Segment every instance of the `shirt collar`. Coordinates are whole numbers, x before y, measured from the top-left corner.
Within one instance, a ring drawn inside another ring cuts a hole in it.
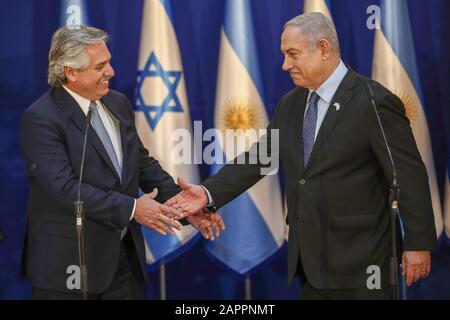
[[[85,98],[71,90],[64,85],[63,86],[63,87],[75,100],[81,108],[85,115],[87,115],[91,101],[90,100]],[[99,100],[95,100],[96,104],[99,105]]]
[[[323,100],[328,104],[330,103],[332,98],[337,90],[337,89],[345,76],[348,70],[348,69],[345,65],[341,59],[337,67],[334,71],[322,84],[315,92],[319,95],[319,97]],[[309,90],[310,93],[314,90]]]

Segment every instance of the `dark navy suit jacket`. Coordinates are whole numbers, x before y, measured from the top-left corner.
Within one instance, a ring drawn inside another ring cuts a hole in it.
[[[27,226],[21,271],[26,274],[35,288],[67,292],[68,266],[79,264],[75,224],[74,204],[77,194],[86,118],[80,107],[64,88],[52,88],[29,107],[23,115],[20,130],[20,143],[25,160],[30,189],[27,213]],[[144,242],[140,226],[136,221],[130,219],[139,187],[146,193],[150,192],[156,187],[159,192],[157,200],[163,202],[181,190],[172,179],[148,153],[142,144],[136,131],[133,110],[128,99],[120,93],[112,90],[100,100],[120,122],[120,135],[123,153],[123,167],[121,180],[116,172],[112,163],[99,138],[93,129],[89,129],[81,195],[86,215],[86,260],[88,271],[89,293],[99,293],[106,289],[113,279],[118,262],[120,243],[120,230],[128,226],[140,261],[140,265],[144,278],[146,277]]]

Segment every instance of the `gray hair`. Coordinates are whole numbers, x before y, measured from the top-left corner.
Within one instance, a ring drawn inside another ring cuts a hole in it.
[[[66,66],[77,70],[81,70],[91,63],[89,57],[85,49],[86,45],[95,44],[108,41],[108,35],[105,31],[92,27],[83,25],[69,26],[65,26],[59,29],[52,35],[51,46],[49,53],[48,78],[48,83],[52,86],[59,87],[67,83],[67,78],[63,68]]]
[[[326,39],[331,45],[331,50],[339,55],[340,53],[339,43],[337,35],[336,30],[331,20],[323,14],[319,12],[310,12],[295,17],[287,22],[282,30],[289,26],[293,26],[297,27],[304,36],[308,44],[309,50],[313,50],[316,46],[318,41],[321,39]]]

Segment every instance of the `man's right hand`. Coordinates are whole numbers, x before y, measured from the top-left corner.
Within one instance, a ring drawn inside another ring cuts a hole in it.
[[[167,214],[173,217],[179,217],[180,215],[177,210],[168,206],[161,204],[154,200],[158,194],[158,190],[155,188],[150,194],[146,194],[136,200],[136,206],[134,216],[134,218],[139,224],[144,225],[158,232],[163,235],[169,234],[174,235],[174,231],[169,226],[173,227],[180,231],[182,226],[179,222],[165,215]]]
[[[177,213],[181,212],[183,216],[187,216],[195,214],[203,209],[208,203],[208,197],[205,191],[202,186],[198,185],[190,184],[186,183],[183,179],[179,178],[178,181],[179,186],[182,188],[182,192],[177,194],[168,200],[167,200],[165,204],[177,210]],[[180,218],[171,214],[168,216],[178,219]]]

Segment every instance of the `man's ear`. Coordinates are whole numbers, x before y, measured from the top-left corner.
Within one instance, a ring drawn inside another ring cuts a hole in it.
[[[318,42],[318,47],[321,53],[322,59],[323,60],[328,60],[330,57],[332,53],[331,51],[332,51],[331,45],[329,41],[325,39],[320,39]]]
[[[76,80],[76,74],[75,76],[76,71],[72,68],[67,66],[64,66],[64,71],[69,82],[75,82]]]

